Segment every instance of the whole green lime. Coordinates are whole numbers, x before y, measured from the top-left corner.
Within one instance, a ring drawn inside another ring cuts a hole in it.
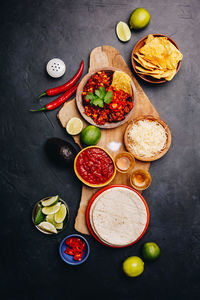
[[[151,16],[147,10],[143,8],[136,8],[132,13],[129,20],[130,29],[136,29],[136,30],[145,28],[149,23],[151,18]]]
[[[157,259],[160,255],[160,249],[158,245],[156,243],[152,242],[148,242],[143,245],[142,252],[144,260],[149,261],[153,261]]]
[[[86,127],[85,127],[81,134],[80,139],[82,144],[88,146],[96,145],[99,141],[101,137],[101,132],[99,128],[95,126],[91,125],[90,125]]]
[[[141,275],[144,270],[144,263],[141,258],[140,258],[136,256],[130,256],[132,257],[128,257],[123,263],[123,270],[127,276],[132,277],[136,277],[140,275]]]

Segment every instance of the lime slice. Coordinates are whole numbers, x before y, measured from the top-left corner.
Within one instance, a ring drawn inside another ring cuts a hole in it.
[[[56,223],[60,223],[64,221],[65,218],[67,213],[66,208],[67,207],[63,204],[62,203],[59,210],[56,214],[55,212],[54,219]]]
[[[41,201],[41,202],[44,207],[49,206],[51,206],[57,203],[59,199],[59,196],[57,195],[53,197],[51,197],[46,200]]]
[[[131,38],[131,32],[128,25],[124,22],[120,21],[120,23],[119,21],[116,27],[116,32],[118,37],[120,41],[126,42],[130,40]]]
[[[53,233],[57,233],[57,231],[54,225],[48,222],[44,222],[46,221],[42,222],[39,224],[39,226],[40,228],[46,231]]]
[[[46,215],[53,214],[59,211],[61,203],[62,202],[59,202],[55,204],[55,205],[47,207],[43,207],[42,210],[42,212]]]
[[[63,222],[59,223],[56,223],[54,219],[55,214],[50,214],[52,215],[47,215],[46,217],[46,221],[54,225],[56,229],[62,229],[63,227]]]
[[[63,222],[59,223],[55,223],[55,225],[56,229],[60,230],[63,229]]]
[[[83,127],[83,122],[81,121],[82,120],[76,117],[74,117],[72,118],[68,121],[66,128],[66,132],[67,130],[68,134],[72,135],[76,135],[80,133],[82,131]]]
[[[43,221],[44,220],[44,216],[42,212],[42,208],[41,205],[38,205],[39,208],[36,214],[34,223],[36,224],[34,225],[37,225]]]

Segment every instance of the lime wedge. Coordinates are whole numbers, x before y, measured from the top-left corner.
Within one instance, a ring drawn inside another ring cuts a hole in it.
[[[39,226],[40,228],[46,231],[53,233],[57,233],[57,231],[54,225],[48,222],[44,222],[46,221],[42,222],[39,224]]]
[[[46,215],[53,214],[59,211],[61,203],[62,202],[60,202],[56,203],[56,204],[52,206],[44,207],[42,209],[42,213],[44,213]]]
[[[46,217],[46,221],[54,225],[56,229],[62,229],[63,227],[63,222],[59,223],[56,223],[54,219],[54,216],[56,215],[52,214],[51,215],[47,215]]]
[[[55,223],[55,225],[56,229],[57,229],[61,230],[63,227],[63,222],[59,223]]]
[[[63,204],[62,203],[59,210],[56,214],[55,212],[54,219],[56,223],[60,223],[64,221],[65,218],[67,213],[66,208],[67,207]]]
[[[41,202],[44,207],[49,206],[51,206],[55,204],[59,201],[59,196],[57,195],[55,196],[49,198],[49,199],[41,201]]]
[[[120,41],[126,42],[130,40],[131,38],[131,32],[128,25],[124,22],[121,21],[117,23],[116,29],[117,37],[118,37]]]
[[[43,221],[44,220],[44,216],[42,212],[42,208],[41,205],[38,205],[39,208],[36,214],[34,222],[36,226],[37,225]]]
[[[68,122],[66,128],[66,132],[67,130],[68,134],[72,135],[76,135],[80,133],[81,132],[83,128],[83,124],[82,120],[76,117],[71,118]]]

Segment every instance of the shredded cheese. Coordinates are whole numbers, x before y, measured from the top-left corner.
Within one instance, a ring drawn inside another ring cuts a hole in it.
[[[163,149],[165,148],[167,139],[167,135],[166,131],[162,125],[156,121],[148,120],[141,120],[136,123],[133,123],[132,127],[129,129],[128,136],[128,142],[129,146],[135,153],[137,155],[141,157],[151,157],[159,153]]]

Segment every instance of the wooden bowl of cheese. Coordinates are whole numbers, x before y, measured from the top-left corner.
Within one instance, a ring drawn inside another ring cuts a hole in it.
[[[169,149],[171,144],[171,133],[169,128],[167,124],[162,120],[160,118],[156,118],[152,116],[141,116],[131,121],[127,127],[125,133],[124,138],[124,142],[127,150],[137,159],[141,161],[153,161],[158,159],[165,155]]]

